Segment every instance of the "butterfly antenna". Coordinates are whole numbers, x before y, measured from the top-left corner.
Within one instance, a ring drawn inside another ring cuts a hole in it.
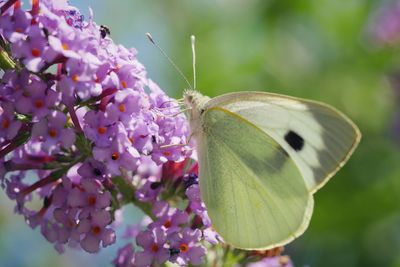
[[[193,72],[193,89],[196,90],[196,61],[195,44],[195,36],[193,35],[191,35],[191,44],[192,52]]]
[[[172,60],[164,51],[154,40],[151,34],[150,33],[146,33],[146,35],[150,42],[156,47],[157,47],[160,52],[165,56],[170,63],[181,76],[185,81],[192,90],[193,88],[189,81],[180,69]]]

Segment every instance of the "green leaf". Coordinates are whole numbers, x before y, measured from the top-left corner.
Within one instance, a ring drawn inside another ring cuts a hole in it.
[[[17,66],[16,65],[15,62],[11,59],[6,51],[0,48],[0,68],[4,70],[13,69]]]
[[[78,133],[76,136],[75,145],[78,149],[84,156],[88,157],[91,155],[92,151],[92,145],[91,141],[88,140],[83,133]]]
[[[130,183],[120,176],[117,176],[112,178],[112,182],[116,187],[118,191],[122,194],[123,200],[123,204],[130,203],[134,204],[134,205],[142,210],[145,214],[154,219],[154,215],[152,213],[152,206],[148,203],[138,201],[135,197],[136,188]]]

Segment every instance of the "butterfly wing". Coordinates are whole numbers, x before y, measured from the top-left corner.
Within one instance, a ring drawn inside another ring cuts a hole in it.
[[[361,135],[356,125],[344,115],[332,107],[322,103],[275,94],[260,92],[240,92],[220,96],[212,99],[207,104],[206,108],[221,107],[246,119],[264,131],[284,148],[299,168],[310,192],[315,192],[327,182],[346,162],[360,141]]]
[[[199,160],[200,187],[203,201],[205,202],[213,226],[226,242],[238,248],[249,249],[267,249],[286,244],[304,232],[309,223],[313,207],[313,199],[299,170],[293,161],[283,148],[261,129],[239,116],[222,108],[215,107],[206,110],[202,117],[202,130],[196,137]]]

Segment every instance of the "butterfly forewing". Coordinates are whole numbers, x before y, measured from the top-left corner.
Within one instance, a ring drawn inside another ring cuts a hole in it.
[[[196,139],[199,157],[201,194],[214,227],[227,243],[239,248],[250,249],[266,249],[285,244],[302,233],[308,225],[313,206],[312,196],[294,161],[282,147],[261,129],[242,117],[223,108],[215,107],[206,109],[202,117],[202,130]]]
[[[310,192],[314,192],[327,182],[348,159],[359,142],[361,135],[357,127],[344,115],[330,106],[313,101],[299,99],[281,95],[259,92],[240,92],[220,96],[213,99],[207,104],[207,108],[220,107],[240,116],[254,124],[276,141],[290,156],[299,168]]]

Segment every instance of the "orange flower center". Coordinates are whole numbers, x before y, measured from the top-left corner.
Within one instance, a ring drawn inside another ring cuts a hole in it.
[[[151,248],[151,251],[155,253],[158,252],[159,248],[157,244],[153,244]]]
[[[72,77],[72,79],[74,82],[78,82],[79,80],[79,76],[76,74],[75,73]]]
[[[125,81],[121,81],[121,85],[123,88],[127,88],[127,83]]]
[[[34,104],[36,108],[41,108],[45,105],[44,104],[43,100],[39,99],[35,101]]]
[[[124,112],[125,110],[125,106],[122,104],[120,104],[119,107],[118,107],[120,112]]]
[[[32,56],[37,57],[39,57],[41,54],[40,50],[36,48],[33,48],[31,51]]]
[[[6,129],[9,128],[10,123],[9,120],[5,119],[4,119],[2,123],[2,128]]]
[[[57,135],[57,130],[53,128],[51,129],[50,129],[48,133],[51,137],[55,138]]]
[[[92,206],[93,206],[95,205],[97,200],[95,196],[91,195],[87,197],[87,203]]]
[[[62,46],[64,50],[69,50],[69,47],[67,43],[63,43]]]
[[[171,152],[167,151],[165,151],[162,153],[164,156],[168,156],[167,157],[171,155]]]
[[[72,220],[71,219],[67,219],[66,226],[69,228],[73,228],[74,226],[74,224]]]
[[[21,28],[17,28],[16,27],[15,32],[22,33],[23,31],[23,29]]]
[[[168,220],[164,223],[164,227],[169,228],[173,225],[172,224],[170,220]]]
[[[101,228],[98,226],[92,226],[91,231],[94,235],[97,235],[101,232]]]
[[[97,130],[99,134],[104,134],[106,131],[107,130],[106,127],[99,127]]]
[[[112,154],[111,159],[114,160],[114,161],[119,159],[119,153],[115,152],[113,153]]]
[[[189,250],[189,246],[187,244],[183,243],[184,244],[181,244],[179,248],[180,248],[180,251],[185,253],[186,252]]]

